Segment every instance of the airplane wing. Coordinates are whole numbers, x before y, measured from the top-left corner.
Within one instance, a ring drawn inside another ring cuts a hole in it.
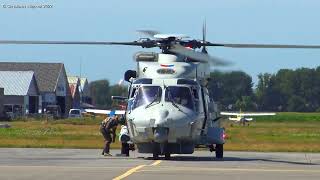
[[[110,114],[111,110],[107,110],[95,109],[85,109],[85,112],[90,113],[98,114],[102,114],[106,115]],[[121,115],[125,114],[125,110],[115,110],[115,114],[117,115]]]
[[[232,112],[220,112],[220,115],[224,115],[235,116],[240,115],[240,113]]]
[[[248,116],[267,116],[276,115],[276,113],[271,112],[267,113],[261,112],[249,113],[245,113],[229,112],[220,112],[220,115],[224,115],[235,116],[243,116],[241,117]]]
[[[276,115],[276,113],[264,113],[260,112],[262,113],[256,112],[258,113],[241,113],[242,116],[269,116]]]

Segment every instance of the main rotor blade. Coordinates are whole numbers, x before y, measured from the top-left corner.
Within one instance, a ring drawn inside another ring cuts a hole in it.
[[[200,52],[195,51],[176,44],[177,45],[173,45],[169,50],[171,52],[185,56],[192,59],[192,60],[203,63],[208,63],[212,64],[216,66],[226,66],[231,64],[231,62],[226,61],[216,57],[210,56],[207,54]]]
[[[320,48],[320,45],[291,45],[273,44],[238,44],[220,43],[215,43],[205,42],[201,44],[205,46],[215,46],[222,47],[239,48],[293,48],[316,49]]]
[[[47,45],[54,44],[58,44],[75,45],[122,45],[139,46],[143,46],[144,44],[145,43],[136,41],[130,42],[115,42],[91,41],[26,41],[8,40],[0,40],[0,44],[49,44]]]
[[[154,38],[154,35],[158,34],[162,34],[158,31],[152,30],[137,30],[137,32],[145,35],[150,37]]]

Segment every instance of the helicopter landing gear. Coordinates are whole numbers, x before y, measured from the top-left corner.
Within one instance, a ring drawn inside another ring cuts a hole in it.
[[[216,144],[215,149],[216,158],[220,158],[219,159],[223,158],[223,150],[224,152],[223,148],[223,144]]]
[[[211,144],[212,145],[208,145],[209,151],[211,152],[215,151],[215,149],[213,145]]]
[[[159,158],[159,149],[158,151],[159,144],[155,142],[153,142],[153,160],[158,160]]]
[[[161,143],[160,145],[161,155],[164,155],[165,156],[165,160],[170,160],[171,156],[170,150],[169,147],[168,142],[164,142],[166,143]]]
[[[152,150],[153,158],[154,160],[158,160],[159,159],[159,155],[164,155],[165,160],[170,160],[171,158],[171,154],[170,149],[167,142],[165,143],[159,143],[153,142],[153,152]]]
[[[153,152],[153,160],[158,160],[159,158],[159,154],[157,152]]]
[[[161,152],[162,150],[161,154],[164,154],[165,158],[165,160],[170,160],[171,158],[171,153],[168,142],[164,142],[166,143],[161,144]]]
[[[170,160],[171,158],[171,154],[167,152],[166,154],[165,152],[165,160]]]

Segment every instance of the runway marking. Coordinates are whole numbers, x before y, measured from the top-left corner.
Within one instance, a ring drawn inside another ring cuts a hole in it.
[[[159,160],[155,161],[155,162],[151,164],[151,166],[155,166],[160,164],[162,161],[160,160]]]
[[[129,170],[123,174],[117,177],[113,178],[113,180],[120,180],[127,177],[128,176],[132,174],[138,170],[146,166],[147,165],[141,165],[137,166]]]
[[[320,170],[312,170],[294,169],[262,169],[250,168],[252,169],[246,168],[207,168],[189,167],[178,167],[166,166],[162,166],[156,169],[141,170],[138,172],[143,172],[162,171],[203,171],[213,171],[211,172],[217,171],[221,171],[246,172],[293,172],[316,173],[320,173]]]
[[[139,172],[142,170],[139,170],[146,166],[155,166],[159,165],[162,161],[160,160],[158,160],[154,162],[150,165],[140,165],[133,168],[129,170],[123,174],[112,179],[115,180],[120,180],[127,177],[135,172]]]
[[[65,169],[67,168],[72,169],[104,169],[118,169],[129,168],[129,165],[128,167],[122,166],[114,166],[106,167],[90,166],[60,166],[52,165],[41,166],[35,165],[37,166],[31,165],[0,165],[0,170],[4,168],[47,168],[56,169],[60,168]]]

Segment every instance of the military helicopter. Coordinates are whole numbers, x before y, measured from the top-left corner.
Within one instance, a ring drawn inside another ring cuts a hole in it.
[[[207,47],[254,48],[320,48],[320,46],[312,45],[285,45],[263,44],[237,44],[213,43],[206,40],[206,25],[204,24],[202,30],[202,40],[191,39],[187,36],[182,34],[162,34],[156,31],[144,30],[140,32],[148,36],[137,41],[125,42],[100,42],[66,41],[30,41],[0,40],[0,44],[58,44],[81,45],[116,45],[139,46],[143,48],[160,48],[161,52],[139,52],[135,54],[134,58],[137,64],[137,70],[127,70],[124,75],[124,79],[130,83],[129,89],[127,97],[112,97],[115,99],[127,101],[126,120],[131,141],[135,144],[140,153],[148,153],[152,154],[154,159],[158,159],[159,155],[164,155],[166,159],[170,158],[171,154],[193,154],[195,147],[202,146],[208,147],[211,152],[215,150],[216,158],[223,158],[223,146],[225,142],[225,133],[221,125],[220,115],[216,103],[210,99],[209,93],[207,88],[210,72],[210,66],[225,66],[231,63],[213,56],[208,55],[207,51]],[[201,49],[201,51],[196,51],[196,49]]]

